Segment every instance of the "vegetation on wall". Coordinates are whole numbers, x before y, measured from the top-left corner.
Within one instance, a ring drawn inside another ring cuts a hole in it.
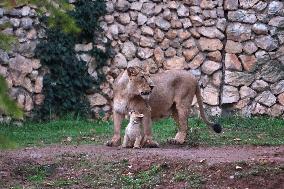
[[[99,25],[99,18],[106,13],[106,9],[105,2],[102,0],[93,1],[89,0],[80,0],[75,3],[75,9],[67,13],[75,20],[75,21],[81,32],[79,33],[67,33],[63,31],[61,25],[65,24],[59,20],[54,23],[53,27],[46,29],[46,38],[41,40],[35,51],[36,57],[40,59],[42,64],[48,67],[49,73],[45,75],[43,83],[43,91],[45,98],[43,105],[38,108],[37,112],[40,118],[53,118],[60,117],[68,113],[74,113],[77,115],[87,115],[89,112],[89,104],[86,96],[86,92],[94,87],[94,84],[99,85],[103,78],[103,74],[98,71],[99,78],[98,81],[94,81],[88,73],[88,66],[86,62],[78,59],[76,52],[74,49],[76,43],[88,43],[93,42],[94,48],[88,52],[92,56],[95,58],[96,69],[98,70],[105,64],[108,57],[108,50],[104,51],[95,47],[97,43],[101,43],[101,29]]]

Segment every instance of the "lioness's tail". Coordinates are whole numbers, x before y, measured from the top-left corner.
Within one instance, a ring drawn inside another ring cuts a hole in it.
[[[203,105],[203,102],[199,86],[197,84],[196,94],[197,102],[199,106],[200,111],[200,115],[202,119],[206,124],[207,126],[211,128],[217,133],[221,133],[222,129],[221,125],[216,123],[211,123],[206,117]]]

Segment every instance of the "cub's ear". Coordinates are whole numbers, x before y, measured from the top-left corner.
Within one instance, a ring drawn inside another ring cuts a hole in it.
[[[139,71],[140,70],[136,67],[131,67],[127,68],[128,77],[129,76],[134,76],[138,75]]]

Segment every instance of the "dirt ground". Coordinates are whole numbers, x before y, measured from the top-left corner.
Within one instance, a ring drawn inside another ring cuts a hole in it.
[[[269,147],[261,146],[242,146],[208,147],[194,148],[171,146],[165,146],[160,148],[134,149],[125,149],[102,146],[87,145],[73,146],[56,145],[40,148],[29,148],[5,151],[0,151],[0,188],[211,188],[269,188],[274,189],[279,188],[284,188],[284,146]]]

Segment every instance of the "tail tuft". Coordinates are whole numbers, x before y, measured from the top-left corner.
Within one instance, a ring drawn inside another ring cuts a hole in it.
[[[213,130],[217,133],[221,133],[222,132],[222,128],[220,124],[216,123],[212,125]]]

